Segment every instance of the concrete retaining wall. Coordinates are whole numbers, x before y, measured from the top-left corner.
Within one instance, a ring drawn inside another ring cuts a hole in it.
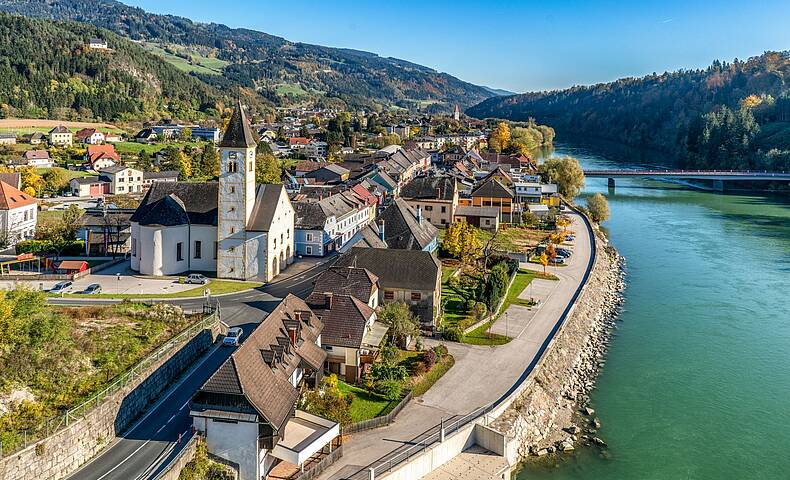
[[[57,479],[64,478],[93,457],[116,437],[130,427],[152,402],[158,398],[168,387],[206,351],[210,348],[216,339],[220,328],[219,322],[215,322],[210,329],[204,330],[187,341],[180,348],[176,348],[123,389],[108,397],[98,406],[83,417],[52,436],[12,455],[0,460],[0,480]]]

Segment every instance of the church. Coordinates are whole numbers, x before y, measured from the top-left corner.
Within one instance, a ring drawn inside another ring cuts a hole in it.
[[[145,275],[163,276],[197,272],[215,273],[218,278],[228,279],[270,281],[294,261],[294,211],[283,184],[255,185],[255,167],[257,143],[242,106],[238,102],[220,143],[220,173],[218,182],[154,182],[131,218],[131,268]]]

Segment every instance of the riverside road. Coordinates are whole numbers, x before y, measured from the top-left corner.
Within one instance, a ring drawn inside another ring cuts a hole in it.
[[[69,480],[128,480],[148,478],[148,474],[154,471],[151,467],[164,458],[174,444],[179,441],[179,435],[190,432],[191,422],[189,415],[188,402],[196,391],[233,352],[235,348],[215,346],[205,355],[154,404],[141,418],[97,456],[70,476]],[[221,304],[221,320],[231,326],[240,326],[245,330],[245,339],[256,325],[263,321],[280,299],[289,293],[305,298],[310,292],[316,277],[333,264],[332,260],[285,279],[254,290],[216,297]],[[117,303],[119,300],[51,298],[48,303],[74,306],[101,303]],[[205,302],[202,298],[156,300],[178,305],[187,310],[200,310]]]

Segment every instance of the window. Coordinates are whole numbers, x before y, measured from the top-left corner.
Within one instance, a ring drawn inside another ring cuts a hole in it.
[[[446,206],[441,206],[441,213],[446,213]]]
[[[238,170],[238,166],[236,162],[234,161],[229,161],[228,164],[228,172],[231,173],[236,173]]]
[[[230,227],[230,232],[229,230],[230,235],[233,235],[235,233],[235,229],[234,227]]]
[[[432,205],[426,205],[425,208],[426,211],[432,211],[433,207]]]
[[[414,301],[420,301],[422,297],[420,292],[411,292],[411,300]]]
[[[215,259],[215,261],[218,257],[218,242],[214,242],[214,250],[213,259]]]
[[[231,194],[235,194],[235,186],[230,186],[229,189],[229,193]]]
[[[195,241],[194,244],[194,259],[198,259],[202,258],[202,251],[201,253],[202,247],[202,242],[200,241]]]
[[[120,182],[124,182],[125,180],[125,178],[121,177],[119,177],[118,180],[119,184]]]
[[[306,246],[306,254],[308,255],[312,255],[313,251],[312,250],[312,246]]]
[[[313,234],[311,233],[307,233],[306,236],[306,241],[310,242],[313,241]]]
[[[384,299],[387,300],[394,300],[394,291],[385,291],[384,294]]]
[[[183,246],[182,242],[178,242],[176,246],[176,249],[177,261],[182,261],[183,259],[183,254],[182,249],[183,251]]]
[[[119,186],[118,189],[118,191],[122,191],[120,192],[124,191],[125,187],[123,186]]]
[[[253,171],[253,162],[251,161],[249,162],[248,171],[251,172]]]
[[[235,247],[232,246],[228,248],[228,252],[231,253],[233,253],[235,251]]]

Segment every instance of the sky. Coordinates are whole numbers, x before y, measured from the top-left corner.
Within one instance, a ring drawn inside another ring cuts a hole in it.
[[[715,60],[745,59],[768,50],[790,50],[790,0],[713,1],[675,0],[566,1],[466,0],[444,1],[422,0],[377,1],[321,0],[120,0],[151,12],[184,16],[196,21],[217,23],[263,31],[293,41],[364,50],[421,64],[473,83],[518,92],[557,89],[673,70],[705,67]]]

